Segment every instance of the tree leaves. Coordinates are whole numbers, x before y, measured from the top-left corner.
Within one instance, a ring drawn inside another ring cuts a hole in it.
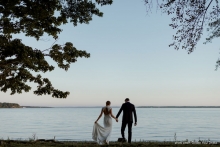
[[[55,61],[56,61],[59,67],[65,69],[67,71],[69,67],[70,63],[74,63],[76,62],[78,57],[84,57],[88,58],[90,57],[90,53],[89,55],[86,51],[78,51],[74,46],[73,48],[73,44],[69,42],[68,42],[62,47],[61,45],[55,44],[50,51],[48,56],[49,56]]]
[[[64,92],[53,87],[49,79],[42,77],[39,73],[34,77],[33,72],[40,72],[44,73],[49,71],[53,71],[54,67],[47,62],[45,57],[50,57],[57,63],[58,67],[67,71],[69,68],[71,63],[75,63],[77,59],[82,57],[89,58],[90,54],[85,51],[79,50],[76,49],[71,42],[68,42],[63,45],[55,44],[52,47],[45,50],[33,48],[22,43],[22,39],[12,39],[12,34],[23,33],[29,37],[34,37],[37,41],[45,33],[57,40],[59,34],[62,30],[58,27],[71,21],[75,27],[79,23],[84,23],[88,24],[92,19],[93,14],[102,17],[103,13],[96,7],[96,4],[103,5],[112,4],[113,0],[96,0],[95,4],[92,0],[52,0],[48,1],[42,0],[14,0],[12,1],[0,1],[0,89],[4,92],[10,90],[12,94],[25,92],[29,92],[32,88],[27,84],[31,82],[38,84],[37,88],[33,93],[37,95],[51,95],[56,98],[65,98],[69,95],[68,91]]]
[[[176,34],[173,35],[173,39],[174,41],[168,46],[173,46],[176,50],[181,49],[186,49],[190,55],[195,49],[198,42],[203,34],[205,28],[209,33],[208,37],[206,39],[205,43],[211,42],[214,38],[220,37],[220,14],[220,10],[218,0],[164,0],[160,4],[157,0],[157,3],[162,10],[162,12],[172,16],[171,21],[172,19],[172,23],[168,25],[170,26],[176,30]],[[152,0],[145,0],[145,4],[148,5],[152,5]],[[217,63],[216,67],[217,69],[220,65],[220,61],[219,60],[215,63]],[[149,8],[151,7],[146,7]]]

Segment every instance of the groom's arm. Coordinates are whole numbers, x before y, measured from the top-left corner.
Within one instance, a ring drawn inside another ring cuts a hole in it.
[[[135,120],[135,124],[137,124],[137,118],[135,106],[134,105],[134,110],[133,111]]]
[[[116,118],[118,118],[123,109],[123,105],[122,105],[117,115],[116,114]]]

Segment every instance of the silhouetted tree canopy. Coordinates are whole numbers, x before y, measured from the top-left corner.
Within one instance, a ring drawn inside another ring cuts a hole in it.
[[[219,4],[218,0],[156,0],[158,1],[152,0],[145,0],[145,3],[147,7],[147,12],[151,11],[152,6],[156,4],[158,8],[162,9],[162,12],[172,16],[171,20],[172,20],[170,26],[177,31],[175,35],[173,35],[173,39],[174,41],[168,46],[174,46],[175,49],[186,49],[189,53],[193,52],[205,29],[209,32],[205,42],[203,43],[207,43],[220,36],[220,11]],[[220,60],[218,59],[216,63],[216,70],[220,65]]]
[[[36,72],[44,72],[53,71],[54,67],[48,63],[45,57],[49,57],[57,63],[58,67],[68,71],[71,63],[75,63],[79,57],[89,58],[90,54],[85,51],[79,50],[76,49],[71,42],[66,42],[64,45],[54,44],[48,49],[39,49],[26,46],[20,38],[13,39],[13,34],[23,33],[28,37],[34,37],[37,41],[45,34],[52,36],[55,40],[58,38],[58,34],[62,31],[59,27],[64,24],[71,23],[75,26],[83,23],[88,24],[92,20],[92,16],[96,15],[100,17],[104,14],[98,10],[97,5],[107,5],[112,4],[112,0],[47,0],[1,0],[0,3],[0,89],[4,92],[10,90],[12,94],[26,92],[30,91],[31,87],[27,84],[30,82],[36,83],[38,85],[36,90],[34,90],[34,94],[39,95],[47,94],[57,98],[66,98],[69,93],[54,88],[48,78],[43,78],[39,73],[35,76],[31,73]]]

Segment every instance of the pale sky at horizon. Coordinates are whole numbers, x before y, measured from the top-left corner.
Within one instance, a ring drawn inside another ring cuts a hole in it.
[[[152,9],[152,13],[147,15],[145,6],[142,0],[134,0],[128,1],[123,0],[119,1],[114,1],[111,6],[105,6],[101,7],[104,17],[94,17],[90,24],[80,24],[75,28],[71,23],[62,27],[63,31],[59,37],[58,43],[72,42],[77,49],[84,50],[91,53],[91,57],[79,59],[76,63],[71,65],[71,67],[67,72],[57,68],[50,73],[42,74],[43,77],[48,77],[51,81],[54,87],[65,91],[69,91],[70,95],[65,99],[57,99],[47,95],[39,96],[34,95],[33,92],[12,95],[8,92],[6,93],[0,92],[0,102],[6,102],[19,103],[20,105],[41,106],[103,106],[108,99],[112,102],[112,106],[120,106],[126,97],[130,98],[131,102],[137,106],[219,106],[220,104],[220,69],[215,72],[215,66],[216,62],[219,57],[219,44],[216,39],[211,43],[204,45],[205,35],[199,42],[195,51],[188,55],[186,50],[176,50],[172,47],[167,47],[172,41],[172,35],[176,32],[168,25],[171,21],[169,17],[165,14],[161,14],[160,10],[156,11],[156,6]],[[44,41],[37,41],[33,38],[29,38],[18,35],[23,37],[22,42],[36,48],[43,49],[48,48],[54,41],[51,37],[43,36]],[[36,89],[36,84],[32,89]]]

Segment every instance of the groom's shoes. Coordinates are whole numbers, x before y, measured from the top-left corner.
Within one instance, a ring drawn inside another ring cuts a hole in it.
[[[127,139],[125,138],[118,138],[118,142],[127,142]]]

